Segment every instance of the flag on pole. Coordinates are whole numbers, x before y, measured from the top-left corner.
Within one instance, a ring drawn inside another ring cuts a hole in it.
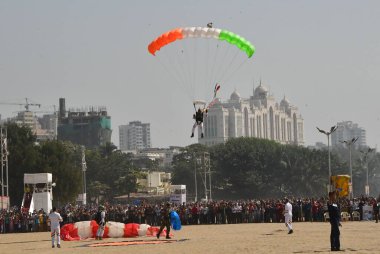
[[[214,98],[215,98],[217,93],[220,88],[220,86],[217,82],[214,89]]]

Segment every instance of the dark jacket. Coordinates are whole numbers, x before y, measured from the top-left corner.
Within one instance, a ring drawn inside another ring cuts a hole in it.
[[[334,203],[335,204],[329,204],[328,206],[328,210],[330,219],[330,223],[332,224],[339,225],[339,224],[341,220],[340,209],[338,205]]]

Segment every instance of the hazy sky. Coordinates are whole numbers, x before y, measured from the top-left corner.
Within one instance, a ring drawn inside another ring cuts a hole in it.
[[[151,123],[151,137],[153,147],[166,147],[170,145],[185,146],[197,141],[190,138],[193,108],[187,96],[169,75],[165,75],[157,62],[147,51],[147,45],[158,35],[176,27],[203,26],[212,21],[215,27],[227,29],[245,37],[257,47],[255,55],[237,77],[231,79],[229,84],[223,85],[219,96],[225,101],[236,88],[243,98],[252,95],[253,80],[257,81],[261,79],[279,102],[285,94],[290,102],[298,107],[304,119],[306,145],[321,141],[326,143],[326,137],[316,131],[316,126],[326,130],[339,121],[351,120],[366,129],[368,146],[380,145],[380,109],[379,104],[380,86],[380,1],[247,1],[221,1],[142,0],[134,1],[114,0],[40,1],[0,0],[0,102],[22,102],[25,97],[36,103],[40,103],[47,110],[57,104],[60,97],[66,98],[66,107],[106,106],[112,118],[112,141],[118,146],[118,126],[134,120]],[[11,116],[23,108],[16,106],[0,105],[0,112],[3,118]]]

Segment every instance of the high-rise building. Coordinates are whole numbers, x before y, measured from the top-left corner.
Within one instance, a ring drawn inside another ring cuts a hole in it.
[[[77,144],[83,145],[89,148],[96,148],[111,142],[111,136],[112,132],[111,127],[111,117],[107,115],[107,110],[103,107],[96,108],[92,107],[88,110],[70,110],[66,111],[65,100],[64,98],[60,98],[58,124],[58,140],[67,140]]]
[[[126,125],[119,125],[119,142],[120,150],[124,151],[127,150],[139,150],[149,148],[151,147],[150,124],[148,123],[142,123],[139,121],[133,121]]]
[[[231,94],[230,99],[226,102],[222,102],[218,99],[208,111],[208,115],[204,121],[204,138],[201,138],[198,131],[198,142],[207,145],[211,145],[225,142],[227,139],[237,137],[253,137],[277,141],[282,144],[287,144],[304,145],[304,139],[303,132],[304,126],[303,119],[297,108],[293,105],[284,97],[279,104],[276,102],[273,96],[269,93],[267,88],[260,84],[254,91],[254,95],[247,99],[243,98],[235,91]]]
[[[366,141],[366,130],[358,126],[358,124],[354,123],[351,121],[344,121],[342,122],[338,122],[337,125],[337,130],[331,134],[331,142],[332,146],[338,146],[342,145],[342,142],[345,141],[351,140],[354,138],[358,138],[354,145],[355,148],[365,147],[367,146]]]

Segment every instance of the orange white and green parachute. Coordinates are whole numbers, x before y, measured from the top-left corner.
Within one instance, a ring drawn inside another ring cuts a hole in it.
[[[185,27],[183,28],[177,28],[169,31],[161,35],[151,42],[148,47],[148,51],[153,55],[159,50],[166,45],[178,40],[189,38],[204,38],[217,39],[221,41],[225,41],[229,43],[234,45],[247,54],[248,58],[251,58],[255,51],[255,47],[249,41],[242,37],[232,32],[225,30],[215,28],[203,27]]]
[[[148,44],[148,52],[153,55],[156,60],[165,71],[159,74],[169,73],[169,81],[181,85],[191,102],[198,101],[203,101],[207,102],[214,101],[219,94],[216,94],[221,86],[226,93],[229,85],[237,86],[231,78],[236,77],[242,74],[243,66],[252,64],[250,60],[255,52],[255,47],[251,42],[239,35],[227,30],[215,28],[209,25],[206,27],[182,27],[173,29],[160,35]],[[219,87],[216,90],[215,84]],[[253,70],[250,67],[249,71]]]

